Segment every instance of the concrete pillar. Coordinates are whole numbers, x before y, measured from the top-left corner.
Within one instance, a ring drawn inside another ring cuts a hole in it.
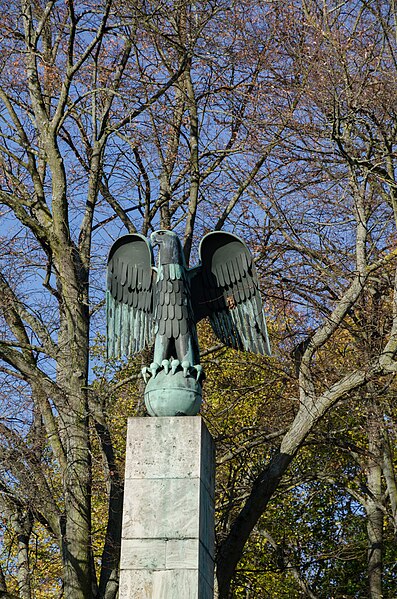
[[[119,599],[213,599],[214,515],[214,446],[212,438],[200,416],[132,418],[128,421],[121,564]]]

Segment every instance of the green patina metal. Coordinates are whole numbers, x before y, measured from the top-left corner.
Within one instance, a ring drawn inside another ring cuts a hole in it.
[[[140,234],[126,235],[115,242],[109,252],[107,294],[107,350],[109,358],[135,354],[154,343],[153,363],[141,370],[146,383],[145,401],[149,414],[155,416],[194,415],[199,412],[201,400],[201,385],[204,375],[200,362],[196,323],[207,316],[216,335],[225,345],[241,350],[270,355],[270,348],[257,277],[251,254],[243,241],[233,234],[218,231],[207,234],[200,243],[200,264],[192,269],[186,267],[180,240],[174,232],[161,230],[151,234],[151,243]],[[153,246],[159,246],[158,265],[154,267]]]

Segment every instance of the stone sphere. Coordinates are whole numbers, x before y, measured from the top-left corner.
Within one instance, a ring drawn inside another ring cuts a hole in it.
[[[174,374],[170,371],[167,375],[164,370],[160,370],[155,377],[150,378],[145,388],[144,397],[146,407],[150,416],[180,416],[184,415],[189,416],[197,415],[200,409],[201,404],[202,392],[201,385],[197,382],[193,376],[184,377],[183,372],[179,370]]]

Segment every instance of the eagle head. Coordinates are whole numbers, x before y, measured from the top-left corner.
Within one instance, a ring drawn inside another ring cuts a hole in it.
[[[165,264],[178,264],[185,266],[184,256],[181,243],[178,237],[173,231],[163,230],[159,230],[152,233],[150,238],[152,246],[159,246],[159,257],[158,261],[160,265]]]

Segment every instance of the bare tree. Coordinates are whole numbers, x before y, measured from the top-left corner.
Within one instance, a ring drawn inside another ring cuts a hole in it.
[[[22,529],[20,597],[28,587],[29,527],[32,520],[42,524],[61,549],[65,596],[113,599],[117,594],[122,494],[122,484],[104,398],[90,383],[89,349],[91,334],[100,324],[103,266],[108,245],[122,231],[147,233],[159,226],[176,229],[183,237],[187,260],[194,253],[197,234],[208,229],[228,228],[247,237],[257,254],[257,263],[275,311],[293,305],[295,322],[280,346],[293,352],[298,381],[297,408],[274,438],[273,450],[238,505],[219,544],[217,571],[220,598],[226,599],[245,546],[295,456],[319,422],[337,403],[395,372],[397,347],[396,266],[395,93],[396,55],[393,11],[381,2],[280,3],[188,1],[77,3],[12,1],[3,17],[0,56],[0,198],[3,222],[0,251],[0,364],[6,410],[1,421],[0,481],[3,507],[12,515],[15,531]],[[93,428],[103,453],[102,474],[108,489],[106,533],[101,559],[92,552],[92,464]],[[318,366],[328,348],[348,329],[361,362],[346,361],[320,378]],[[381,311],[390,310],[363,350],[363,339],[371,323],[362,321],[362,302],[373,296],[373,289],[381,289]],[[372,486],[378,485],[380,456],[383,477],[396,513],[394,468],[386,444],[381,445],[373,471]],[[61,490],[51,481],[51,470],[59,477]]]
[[[264,175],[250,187],[250,198],[268,214],[263,227],[268,232],[267,244],[263,246],[263,277],[277,306],[294,304],[299,315],[296,328],[289,333],[295,338],[294,357],[299,380],[298,410],[274,453],[257,476],[246,501],[242,502],[240,512],[230,524],[230,533],[221,541],[218,557],[218,578],[220,597],[228,597],[231,580],[246,543],[295,456],[323,416],[339,402],[383,377],[387,382],[396,370],[396,275],[395,229],[396,219],[395,186],[395,82],[395,35],[393,10],[382,3],[349,2],[335,3],[302,2],[287,9],[279,5],[279,62],[272,69],[280,114],[285,115],[285,106],[294,108],[279,145],[265,165]],[[366,501],[369,542],[369,578],[370,596],[377,597],[381,591],[382,519],[378,499],[382,491],[379,430],[379,418],[374,415],[368,422],[369,445],[368,482],[371,491]],[[343,329],[353,333],[352,344],[361,362],[348,360],[319,377],[318,365]],[[377,292],[383,300],[371,315],[363,318]],[[259,147],[261,130],[259,123],[257,134]]]
[[[269,47],[241,58],[233,47],[238,36],[244,37],[245,19],[234,19],[227,2],[117,2],[85,3],[23,0],[12,2],[3,16],[0,64],[0,197],[2,216],[0,295],[1,319],[0,357],[7,412],[1,422],[1,492],[3,508],[12,516],[15,532],[21,531],[19,596],[29,597],[28,530],[25,523],[40,522],[59,546],[63,564],[63,588],[66,596],[113,598],[117,595],[122,495],[122,478],[118,467],[104,403],[89,384],[89,352],[91,323],[102,300],[102,280],[97,284],[97,263],[101,278],[106,249],[121,230],[149,232],[153,227],[177,228],[184,235],[186,258],[192,252],[195,228],[223,225],[265,159],[247,166],[239,192],[233,191],[224,172],[243,156],[247,133],[242,123],[252,104],[252,90],[268,57]],[[95,560],[92,549],[92,423],[103,453],[102,473],[108,487],[108,518],[102,557]],[[210,219],[207,195],[213,195],[222,189]],[[55,471],[62,491],[51,481]],[[226,38],[221,32],[224,26],[231,31]]]

